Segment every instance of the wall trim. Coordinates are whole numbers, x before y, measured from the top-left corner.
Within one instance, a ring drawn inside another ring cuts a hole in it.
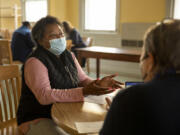
[[[173,18],[174,16],[174,8],[175,0],[166,0],[166,18]]]

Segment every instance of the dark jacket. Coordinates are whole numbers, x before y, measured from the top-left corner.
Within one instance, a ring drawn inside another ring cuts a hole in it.
[[[33,49],[34,45],[31,39],[31,35],[30,31],[27,26],[23,26],[21,27],[14,32],[13,35],[11,43],[12,54],[13,56],[13,60],[18,60],[24,63],[28,55],[32,52],[32,47]]]
[[[77,58],[77,53],[76,49],[78,48],[82,48],[86,47],[86,45],[83,41],[81,37],[79,32],[75,29],[73,29],[70,33],[68,39],[72,40],[72,44],[74,45],[71,49],[71,50],[75,55]],[[83,57],[81,66],[84,67],[85,67],[86,59],[84,58]]]
[[[76,66],[73,60],[72,56],[70,52],[66,50],[61,54],[59,58],[47,50],[40,46],[32,53],[33,54],[29,57],[35,57],[41,61],[46,67],[48,69],[48,73],[51,87],[53,89],[66,89],[75,88],[77,87],[79,82],[77,72]],[[51,118],[51,117],[50,113],[52,104],[48,105],[41,105],[35,97],[35,96],[25,83],[24,74],[24,68],[23,66],[22,83],[22,88],[20,102],[18,109],[17,116],[18,125],[25,122],[33,120],[39,118]]]
[[[105,122],[101,131],[99,135],[180,135],[180,74],[167,74],[165,75],[156,77],[151,81],[147,83],[141,85],[133,86],[124,90],[120,91],[114,99],[106,118]]]
[[[76,45],[73,47],[75,48],[79,48],[86,47],[86,45],[83,41],[81,37],[79,32],[75,29],[73,29],[70,33],[68,39],[72,40],[72,44]]]

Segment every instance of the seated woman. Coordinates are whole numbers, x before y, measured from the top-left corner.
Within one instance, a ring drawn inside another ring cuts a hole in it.
[[[57,130],[56,124],[52,121],[50,112],[53,103],[60,102],[81,102],[84,100],[84,96],[89,94],[96,95],[111,93],[114,89],[119,88],[119,82],[112,79],[115,75],[108,76],[100,80],[93,80],[84,73],[74,55],[69,52],[66,48],[66,41],[62,29],[61,24],[55,17],[48,16],[43,18],[36,23],[32,30],[32,37],[34,41],[37,46],[33,53],[29,57],[26,61],[22,69],[23,70],[22,77],[22,89],[20,101],[17,114],[17,119],[19,127],[25,135],[58,135],[63,134],[59,129]]]
[[[79,32],[74,28],[70,22],[65,21],[61,24],[63,24],[63,27],[65,32],[67,36],[67,40],[68,39],[72,40],[72,44],[74,45],[71,49],[71,50],[75,55],[77,58],[77,53],[76,48],[82,48],[86,47],[86,44],[83,42],[82,37],[81,37]],[[85,67],[85,64],[86,60],[84,57],[82,60],[82,65],[80,66]]]
[[[114,99],[111,105],[102,129],[100,135],[153,135],[179,135],[180,133],[180,72],[180,20],[167,20],[163,22],[150,28],[145,35],[143,48],[140,60],[140,65],[142,73],[142,77],[145,83],[143,84],[130,87],[119,92],[117,96]]]

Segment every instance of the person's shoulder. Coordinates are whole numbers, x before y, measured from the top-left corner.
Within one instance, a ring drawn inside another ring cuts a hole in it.
[[[147,83],[144,83],[140,84],[134,85],[119,91],[118,95],[125,94],[129,93],[134,92],[140,91],[146,87],[147,87]]]
[[[15,33],[18,33],[25,36],[26,35],[30,35],[31,32],[29,28],[22,26],[16,30],[15,29]]]
[[[74,28],[74,30],[73,28],[71,32],[74,33],[79,34],[79,31],[78,30]]]
[[[77,32],[79,31],[75,28],[73,28],[72,31]]]
[[[22,27],[18,27],[17,30],[16,28],[14,32],[16,32],[20,30],[21,28]]]
[[[144,84],[140,84],[132,86],[128,88],[126,88],[122,90],[120,90],[114,99],[119,101],[120,100],[126,100],[136,98],[141,96],[145,94],[147,89],[149,89],[149,88],[151,84],[147,83],[142,83]]]
[[[39,63],[40,61],[40,60],[34,57],[31,57],[27,59],[25,63],[25,65],[28,65],[35,64],[35,65]]]
[[[45,68],[45,65],[41,62],[43,61],[41,61],[37,58],[33,57],[31,57],[27,59],[24,65],[24,67],[28,68],[27,67],[29,68],[27,69],[34,69],[41,68],[39,69],[44,68]]]

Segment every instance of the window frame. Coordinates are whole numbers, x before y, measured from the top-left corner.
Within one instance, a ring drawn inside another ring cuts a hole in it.
[[[116,26],[115,31],[101,30],[86,30],[85,27],[85,0],[80,0],[79,5],[80,3],[79,8],[80,6],[79,11],[79,29],[81,33],[86,34],[119,34],[120,32],[120,0],[116,0],[116,18],[115,23],[116,21],[115,28]]]
[[[26,1],[41,1],[39,0],[21,0],[22,10],[22,21],[28,21],[26,19],[25,6]],[[45,0],[43,1],[47,1],[47,16],[49,13],[49,0]],[[29,22],[32,23],[36,23],[34,22]]]
[[[175,8],[174,10],[175,6],[175,0],[166,0],[166,18],[171,18],[175,19],[174,16],[175,12],[174,14]]]
[[[171,2],[172,4],[172,8],[173,10],[172,13],[173,11],[172,15],[174,16],[171,16],[175,19],[180,19],[180,18],[175,18],[175,8],[176,0],[172,0]]]

